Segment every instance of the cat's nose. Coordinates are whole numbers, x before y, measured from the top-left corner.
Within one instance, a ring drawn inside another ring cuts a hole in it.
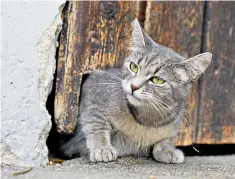
[[[138,87],[132,84],[131,83],[131,87],[132,91],[134,91],[138,89]]]

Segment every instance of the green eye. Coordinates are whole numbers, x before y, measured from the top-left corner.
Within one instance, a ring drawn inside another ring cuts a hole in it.
[[[155,76],[156,77],[152,77],[150,80],[155,84],[162,84],[166,81],[164,80],[159,77]]]
[[[132,62],[130,64],[130,69],[135,73],[139,72],[138,71],[138,66]]]

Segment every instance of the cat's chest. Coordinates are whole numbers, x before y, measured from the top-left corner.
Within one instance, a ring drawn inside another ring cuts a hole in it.
[[[117,140],[125,140],[131,142],[135,145],[136,145],[140,148],[142,148],[153,144],[163,139],[175,136],[176,134],[175,124],[174,123],[170,123],[166,125],[159,127],[151,127],[139,124],[133,117],[127,115],[125,116],[121,116],[124,118],[113,121],[112,122],[116,132],[116,138],[121,138]]]

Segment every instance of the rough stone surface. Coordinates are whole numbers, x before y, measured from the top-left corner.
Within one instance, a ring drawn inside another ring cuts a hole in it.
[[[55,19],[59,6],[65,2],[61,0],[60,1],[40,2],[25,2],[21,1],[17,2],[1,2],[1,30],[2,34],[1,45],[1,71],[2,75],[1,82],[1,121],[2,125],[1,138],[1,151],[2,163],[9,164],[29,166],[38,166],[47,164],[47,154],[46,139],[51,126],[50,118],[44,106],[48,95],[51,90],[51,85],[55,68],[55,58],[56,40],[58,33],[57,29],[60,27],[58,25],[61,21],[58,15]]]
[[[122,178],[149,179],[170,179],[174,178],[179,179],[185,178],[186,179],[208,179],[235,178],[235,154],[230,156],[226,156],[194,157],[186,157],[186,160],[184,164],[166,164],[158,163],[150,159],[136,158],[123,158],[111,163],[97,163],[99,164],[90,163],[85,159],[77,159],[65,162],[61,165],[57,165],[52,167],[48,167],[39,169],[35,169],[25,174],[18,177],[24,179],[30,178],[45,179],[49,179],[56,178],[54,179],[81,178],[97,179],[99,178],[103,179]],[[2,172],[2,178],[12,178],[12,174],[17,168],[13,169],[8,167],[3,167]]]

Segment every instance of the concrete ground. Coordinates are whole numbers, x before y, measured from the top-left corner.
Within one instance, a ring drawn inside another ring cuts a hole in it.
[[[62,165],[58,164],[54,166],[47,166],[47,167],[38,169],[34,168],[30,171],[28,173],[17,176],[11,175],[15,172],[16,168],[6,166],[2,166],[2,179],[10,178],[35,179],[50,179],[54,178],[59,179],[74,179],[72,178],[81,179],[87,179],[89,178],[96,179],[100,178],[105,179],[121,178],[150,179],[166,179],[171,178],[204,179],[235,178],[235,155],[228,156],[217,156],[195,157],[186,157],[186,160],[184,164],[164,164],[158,163],[151,159],[137,158],[133,158],[131,157],[118,159],[117,161],[108,163],[90,163],[85,159],[81,158],[68,161],[64,162]]]

